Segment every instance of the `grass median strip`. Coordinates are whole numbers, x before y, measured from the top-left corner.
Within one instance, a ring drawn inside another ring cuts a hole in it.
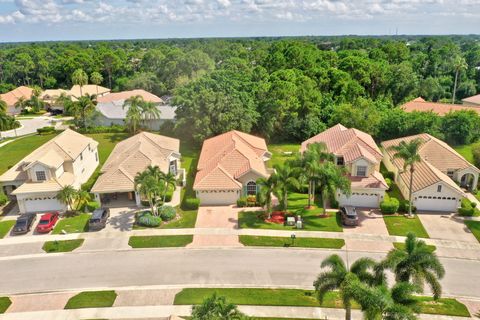
[[[49,253],[66,252],[70,252],[78,248],[84,243],[84,239],[75,239],[71,240],[67,240],[49,241],[45,242],[42,248],[45,252]]]
[[[466,226],[467,226],[475,237],[480,243],[480,221],[465,221]]]
[[[341,248],[345,245],[345,241],[342,239],[318,238],[309,238],[297,237],[294,241],[289,237],[280,237],[258,236],[240,235],[239,239],[242,244],[246,246],[253,246],[276,247],[295,247],[318,248],[328,248],[337,249]]]
[[[193,241],[193,235],[175,235],[171,236],[131,236],[128,244],[133,248],[148,248],[171,247],[183,247],[187,245]]]
[[[11,229],[15,224],[15,220],[8,220],[6,221],[1,221],[0,224],[0,239],[4,238],[10,231]]]
[[[117,296],[115,291],[111,290],[112,291],[98,291],[82,292],[76,295],[69,299],[64,309],[94,308],[112,307],[114,303]]]
[[[52,234],[61,234],[63,229],[67,233],[79,233],[88,231],[88,221],[91,214],[85,213],[81,214],[75,216],[63,218],[59,220],[52,232]]]
[[[403,215],[384,215],[383,218],[386,225],[388,231],[390,235],[401,236],[407,236],[408,232],[413,232],[417,237],[422,238],[429,238],[428,234],[417,215],[414,216],[414,218],[408,218]]]
[[[401,242],[394,242],[393,245],[396,249],[404,250],[405,248],[405,243]],[[426,245],[430,252],[434,252],[436,250],[436,246],[432,245]]]
[[[0,314],[1,314],[5,313],[11,304],[12,303],[10,299],[11,298],[5,297],[0,297]]]
[[[184,289],[175,296],[174,305],[191,305],[200,304],[205,298],[211,296],[215,291],[219,295],[225,297],[229,303],[240,305],[282,306],[307,307],[343,308],[341,298],[337,292],[328,292],[324,299],[324,302],[320,305],[313,290],[287,289],[242,288],[190,288]],[[432,314],[455,316],[469,317],[470,315],[466,306],[454,299],[442,298],[436,301],[429,297],[417,297],[421,309],[421,313]],[[353,304],[353,308],[358,308],[358,305]]]

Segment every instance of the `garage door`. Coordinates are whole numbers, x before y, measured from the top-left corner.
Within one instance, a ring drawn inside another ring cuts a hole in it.
[[[236,204],[236,202],[239,197],[239,191],[235,190],[231,190],[221,191],[220,190],[215,192],[198,191],[197,196],[200,200],[200,204],[205,206],[206,205],[229,205]]]
[[[427,197],[418,196],[414,203],[415,207],[420,211],[435,211],[456,212],[458,205],[458,200],[455,198],[428,197]]]
[[[23,199],[25,200],[20,200],[24,202],[25,213],[26,211],[27,213],[34,212],[55,211],[61,211],[65,208],[64,207],[57,199],[41,199],[43,200]]]
[[[353,193],[348,197],[342,194],[338,199],[340,206],[353,206],[358,207],[375,208],[379,207],[379,203],[380,195],[377,193]]]

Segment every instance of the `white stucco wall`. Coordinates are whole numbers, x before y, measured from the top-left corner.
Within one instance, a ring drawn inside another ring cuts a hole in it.
[[[419,191],[412,193],[412,199],[413,203],[419,211],[455,211],[460,205],[461,199],[463,198],[463,194],[449,185],[443,182],[440,182]],[[438,185],[442,186],[441,192],[437,192]],[[406,198],[408,200],[408,193]]]
[[[75,179],[74,186],[78,188],[79,186],[87,181],[93,173],[98,165],[99,165],[98,152],[97,148],[91,148],[87,147],[82,151],[83,159],[79,155],[73,162],[72,168]]]

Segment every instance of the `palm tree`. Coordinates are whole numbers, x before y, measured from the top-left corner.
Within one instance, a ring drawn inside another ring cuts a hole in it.
[[[288,191],[293,188],[297,189],[300,188],[300,183],[297,178],[298,175],[296,174],[295,170],[290,167],[286,162],[285,164],[281,165],[276,165],[275,168],[276,172],[274,182],[275,180],[275,188],[278,194],[281,198],[283,208],[284,212],[287,212],[288,206]]]
[[[77,194],[77,190],[72,186],[71,185],[67,185],[62,188],[57,195],[57,198],[59,201],[67,206],[67,212],[69,209],[73,210],[74,205]]]
[[[94,84],[96,85],[96,93],[98,97],[98,85],[100,85],[103,81],[103,76],[98,72],[93,72],[90,76],[90,81]]]
[[[259,199],[259,203],[260,203],[266,207],[266,211],[269,219],[271,218],[272,206],[272,194],[276,194],[276,187],[275,189],[276,181],[275,183],[276,176],[275,172],[267,178],[261,178],[256,181],[257,185],[258,187],[259,185],[259,191],[258,195]]]
[[[54,105],[58,106],[62,106],[64,111],[64,114],[73,114],[74,110],[74,103],[72,100],[71,96],[68,95],[64,92],[62,92],[55,100]]]
[[[82,126],[84,129],[86,126],[86,120],[87,114],[88,114],[95,109],[96,103],[96,99],[94,95],[90,96],[86,95],[85,96],[81,96],[78,100],[79,101],[74,102],[74,107],[77,118],[79,116],[81,120]]]
[[[78,69],[74,71],[72,75],[72,81],[74,85],[78,85],[80,89],[80,97],[84,96],[83,95],[82,91],[82,87],[88,83],[88,76],[83,69]]]
[[[409,195],[409,211],[408,213],[411,218],[412,216],[412,195],[413,181],[415,169],[415,164],[420,162],[421,158],[419,154],[419,148],[422,143],[422,140],[418,138],[414,139],[409,142],[401,141],[398,145],[390,147],[390,150],[395,151],[394,158],[402,159],[404,163],[403,168],[404,172],[409,166],[410,170]]]
[[[342,167],[336,165],[331,162],[323,162],[320,167],[318,173],[317,178],[317,182],[319,185],[319,190],[322,198],[323,214],[325,217],[326,213],[326,203],[329,198],[330,197],[335,195],[337,191],[339,191],[347,195],[351,193],[351,182],[346,176],[346,169]]]
[[[141,107],[142,117],[145,122],[152,120],[155,120],[160,119],[161,113],[161,112],[155,103],[149,102],[142,102]]]
[[[168,194],[169,187],[173,187],[175,190],[176,184],[176,178],[174,174],[170,172],[168,173],[163,175],[162,179],[161,180],[164,184],[163,202],[164,203],[165,203],[167,192]]]
[[[225,297],[218,296],[215,292],[213,295],[207,298],[199,305],[193,306],[192,311],[191,320],[245,320],[250,319],[239,311],[236,305],[227,302]]]
[[[76,190],[75,201],[75,205],[76,203],[75,210],[76,211],[78,211],[79,210],[90,201],[91,201],[91,196],[89,192],[84,190],[78,190],[77,192]]]
[[[395,275],[397,281],[407,282],[411,281],[422,289],[425,283],[430,287],[434,295],[434,299],[438,299],[441,295],[442,289],[439,281],[445,274],[445,270],[435,254],[427,246],[423,240],[418,240],[413,233],[408,233],[404,249],[391,249],[382,265],[387,268],[391,269]]]
[[[157,179],[155,177],[148,174],[146,170],[143,172],[139,173],[135,176],[134,181],[134,186],[136,191],[145,198],[146,198],[149,204],[151,211],[153,215],[157,215],[156,205],[156,201],[157,197],[160,192],[160,186]]]
[[[138,126],[142,118],[142,106],[144,105],[144,101],[142,97],[139,95],[130,98],[126,100],[125,101],[123,105],[123,109],[128,108],[126,116],[126,120],[132,130],[132,133],[135,134]]]
[[[453,91],[452,100],[452,104],[455,103],[456,94],[457,88],[458,77],[461,71],[467,69],[468,65],[463,57],[459,56],[457,56],[454,58],[453,65],[455,73],[454,87]]]
[[[16,109],[20,109],[20,111],[24,110],[29,105],[28,101],[24,96],[20,96],[15,103],[14,106]]]
[[[334,254],[328,257],[322,262],[321,267],[330,269],[319,274],[313,285],[314,285],[318,300],[322,304],[325,296],[329,291],[339,290],[343,305],[346,311],[345,320],[351,320],[351,311],[353,296],[352,284],[359,280],[371,286],[383,284],[386,280],[382,269],[378,268],[376,263],[373,259],[367,258],[361,258],[357,260],[351,265],[350,269],[346,266],[343,260],[339,256]]]

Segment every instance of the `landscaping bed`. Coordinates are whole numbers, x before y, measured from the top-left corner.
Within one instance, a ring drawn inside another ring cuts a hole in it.
[[[14,220],[9,220],[5,221],[0,221],[0,239],[4,238],[10,231],[15,224],[16,221]]]
[[[238,305],[284,306],[307,307],[343,308],[342,300],[338,292],[328,292],[325,297],[323,302],[320,306],[314,290],[286,289],[241,288],[187,288],[178,293],[175,297],[174,301],[174,305],[197,305],[203,302],[203,300],[216,292],[220,296],[224,296],[228,302]],[[470,314],[466,306],[454,299],[442,298],[436,301],[429,297],[417,297],[421,309],[421,313],[454,316],[470,317]],[[358,309],[358,305],[353,302],[352,308]]]
[[[63,229],[67,233],[79,233],[88,231],[88,222],[91,215],[87,213],[82,213],[84,214],[79,214],[74,216],[68,217],[63,218],[58,221],[51,234],[61,234]]]
[[[84,243],[84,239],[72,239],[74,240],[69,240],[49,241],[45,242],[42,248],[45,252],[49,253],[64,252],[70,252],[78,248]]]
[[[112,291],[98,291],[82,292],[76,295],[69,299],[64,309],[94,308],[112,307],[114,303],[117,296],[115,291],[111,290]]]
[[[405,217],[404,215],[383,215],[383,218],[386,225],[388,231],[390,235],[403,236],[407,236],[408,232],[413,232],[417,237],[422,238],[429,238],[428,234],[417,215],[412,218]]]
[[[246,246],[254,246],[277,247],[295,247],[318,248],[323,248],[340,249],[345,245],[345,241],[342,239],[316,238],[309,238],[297,237],[294,241],[289,237],[280,237],[258,236],[240,235],[239,239],[242,244]]]
[[[171,236],[131,236],[128,243],[130,247],[135,248],[150,248],[173,247],[184,247],[193,241],[193,235],[175,235]]]

